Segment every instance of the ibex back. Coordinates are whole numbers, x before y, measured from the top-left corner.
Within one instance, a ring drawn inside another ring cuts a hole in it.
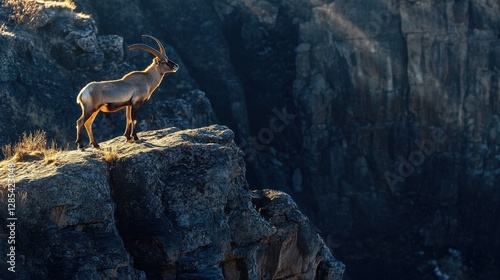
[[[138,110],[151,96],[153,92],[160,84],[164,75],[168,73],[176,72],[179,68],[178,64],[171,60],[166,56],[164,48],[160,41],[154,37],[149,35],[142,35],[156,41],[160,50],[157,50],[145,44],[134,44],[128,47],[130,50],[141,49],[150,53],[155,56],[152,63],[144,71],[134,71],[127,74],[120,79],[116,80],[96,82],[92,82],[86,85],[78,94],[76,101],[82,107],[82,116],[76,121],[77,135],[76,141],[79,149],[83,149],[81,134],[81,129],[84,125],[91,143],[95,148],[99,148],[99,144],[95,141],[92,130],[92,124],[95,118],[100,111],[108,113],[117,111],[126,108],[126,127],[124,135],[129,143],[138,140],[136,126],[136,119]]]

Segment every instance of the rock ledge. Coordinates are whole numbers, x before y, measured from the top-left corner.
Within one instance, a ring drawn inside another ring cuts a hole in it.
[[[18,227],[16,245],[17,255],[17,279],[31,279],[35,276],[41,279],[283,279],[342,279],[344,265],[333,257],[316,230],[287,194],[272,190],[250,191],[245,178],[245,166],[242,153],[233,142],[234,133],[224,126],[215,125],[207,127],[187,130],[172,128],[139,133],[141,140],[136,144],[125,143],[122,136],[101,143],[104,152],[89,149],[84,152],[70,151],[55,155],[50,164],[40,161],[15,164]],[[7,220],[6,186],[2,185],[0,196],[0,218],[3,224]],[[109,148],[118,158],[109,164],[102,159],[102,153],[109,153]],[[5,255],[0,257],[2,279],[8,279]],[[0,232],[0,239],[5,240],[7,233],[3,227]],[[6,172],[2,172],[1,182],[6,182]]]

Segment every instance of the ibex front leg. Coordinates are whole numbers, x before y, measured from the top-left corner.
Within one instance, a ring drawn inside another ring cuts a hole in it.
[[[134,141],[140,140],[139,139],[137,135],[137,131],[136,127],[137,121],[137,114],[141,104],[136,104],[132,106],[131,111],[131,117],[132,121],[131,126],[132,134]]]
[[[132,142],[131,139],[132,125],[132,118],[131,116],[132,106],[127,106],[126,109],[126,129],[124,133],[124,135],[126,138],[127,142]]]

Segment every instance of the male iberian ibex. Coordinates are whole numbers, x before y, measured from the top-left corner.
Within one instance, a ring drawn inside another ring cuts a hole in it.
[[[78,144],[78,148],[83,149],[81,141],[81,129],[84,125],[91,143],[95,148],[99,148],[98,144],[95,140],[92,131],[92,124],[97,114],[101,111],[106,113],[115,112],[126,107],[126,129],[124,135],[129,143],[138,140],[136,126],[136,119],[139,108],[150,99],[153,92],[160,84],[165,73],[174,73],[179,69],[179,65],[167,57],[163,46],[159,40],[152,36],[148,35],[142,35],[154,40],[158,45],[159,51],[145,44],[134,44],[129,46],[130,50],[140,49],[149,52],[155,56],[152,63],[144,71],[134,71],[127,74],[120,79],[116,80],[96,82],[92,82],[86,85],[78,94],[76,101],[82,107],[82,116],[76,121],[77,134],[76,143]]]

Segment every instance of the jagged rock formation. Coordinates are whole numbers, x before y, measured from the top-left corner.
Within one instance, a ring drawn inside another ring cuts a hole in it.
[[[66,151],[52,157],[50,163],[39,161],[16,163],[15,169],[17,205],[16,211],[16,279],[285,279],[342,279],[343,264],[335,260],[316,230],[287,194],[274,190],[250,191],[245,178],[245,166],[242,153],[233,142],[234,133],[226,127],[216,125],[187,131],[171,128],[140,133],[141,142],[135,144],[127,143],[121,137],[101,143],[102,149],[113,148],[119,157],[108,163],[103,160],[99,151]],[[2,186],[0,193],[0,219],[4,225],[7,220],[6,187]],[[0,274],[2,279],[11,279],[12,274],[7,271],[6,254],[0,256]],[[0,231],[0,240],[6,240],[8,234],[4,226]],[[1,242],[2,252],[6,252],[7,242]],[[0,180],[5,183],[8,177],[2,173]]]

